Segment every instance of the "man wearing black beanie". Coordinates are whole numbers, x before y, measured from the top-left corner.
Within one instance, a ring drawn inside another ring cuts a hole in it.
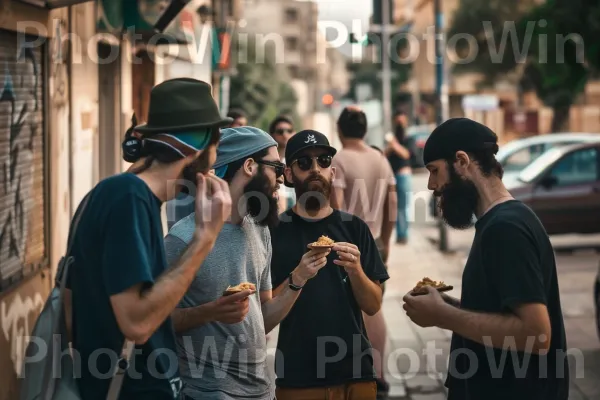
[[[404,309],[413,322],[423,327],[435,326],[453,331],[446,384],[449,399],[487,399],[568,400],[569,370],[566,355],[566,338],[560,300],[554,252],[546,231],[532,210],[512,197],[502,183],[502,167],[494,157],[498,150],[497,137],[487,126],[465,118],[454,118],[443,123],[433,131],[424,148],[424,161],[430,173],[428,187],[439,198],[442,217],[452,227],[463,229],[473,225],[473,215],[477,216],[474,241],[462,276],[462,293],[460,301],[427,286],[427,295],[418,296],[408,293],[404,298]]]

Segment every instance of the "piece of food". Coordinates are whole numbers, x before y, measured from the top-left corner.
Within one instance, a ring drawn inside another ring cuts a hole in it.
[[[427,277],[422,278],[415,286],[412,291],[413,294],[423,294],[427,293],[425,287],[428,286],[438,289],[438,291],[445,291],[452,290],[454,287],[446,285],[443,281],[435,281]]]
[[[223,293],[224,296],[230,295],[246,290],[250,290],[255,291],[257,287],[253,284],[248,282],[244,282],[234,286],[229,286]]]
[[[335,242],[334,240],[333,240],[327,236],[322,235],[319,238],[316,242],[311,243],[311,246],[316,247],[324,247],[333,246]]]

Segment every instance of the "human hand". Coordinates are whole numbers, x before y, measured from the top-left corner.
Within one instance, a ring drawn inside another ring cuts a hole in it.
[[[350,275],[355,274],[362,272],[362,268],[360,260],[360,256],[361,254],[357,246],[353,244],[344,242],[338,242],[334,244],[333,250],[337,252],[339,259],[334,260],[334,264],[344,267],[345,271]]]
[[[201,174],[197,174],[197,182],[195,204],[196,236],[203,239],[215,240],[222,228],[224,223],[231,216],[232,201],[228,185],[225,181],[212,174],[205,175]]]
[[[424,286],[424,288],[427,292],[427,294],[414,296],[410,291],[403,297],[404,303],[403,308],[406,312],[407,315],[413,322],[422,327],[438,326],[440,322],[442,314],[445,308],[449,306],[444,300],[438,290],[430,286]]]
[[[381,257],[384,264],[387,263],[389,256],[390,246],[388,242],[387,244],[383,245],[381,251]]]
[[[330,253],[332,249],[327,248],[323,249],[311,249],[303,255],[300,262],[294,271],[294,283],[300,286],[304,286],[305,283],[316,275],[320,269],[324,267],[327,263],[327,257]]]
[[[212,320],[227,324],[235,324],[243,321],[249,310],[249,297],[256,292],[252,290],[245,290],[234,294],[226,296],[223,296],[216,300],[211,302]]]

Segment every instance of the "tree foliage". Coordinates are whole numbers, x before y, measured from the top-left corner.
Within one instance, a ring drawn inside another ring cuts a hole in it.
[[[520,70],[522,75],[519,83],[522,90],[534,90],[540,99],[554,110],[553,131],[561,130],[564,126],[571,106],[583,90],[588,79],[596,74],[600,67],[600,47],[597,40],[600,29],[600,2],[588,0],[549,0],[537,6],[532,0],[491,0],[484,2],[473,0],[462,0],[456,13],[447,37],[465,33],[473,36],[479,50],[472,62],[454,65],[455,73],[478,72],[484,75],[484,84],[490,84],[507,73]],[[457,47],[458,53],[466,53],[469,49],[466,41],[461,41],[461,45]],[[502,43],[503,39],[506,45],[503,50]]]
[[[291,79],[287,71],[282,65],[275,62],[274,48],[268,44],[264,45],[256,40],[254,35],[244,35],[242,41],[239,35],[235,37],[232,46],[237,73],[231,78],[230,89],[230,100],[231,108],[239,108],[245,111],[248,117],[249,123],[266,131],[270,122],[279,114],[285,114],[291,116],[296,121],[301,122],[297,112],[297,97],[295,91],[289,83]]]

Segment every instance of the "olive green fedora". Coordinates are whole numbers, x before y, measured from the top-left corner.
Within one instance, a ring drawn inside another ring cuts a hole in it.
[[[163,82],[153,87],[150,93],[150,102],[147,123],[136,126],[135,131],[145,134],[162,133],[169,133],[187,131],[198,128],[223,127],[229,125],[233,122],[233,118],[225,118],[220,115],[217,105],[211,93],[211,86],[205,82],[190,78],[175,78]]]

